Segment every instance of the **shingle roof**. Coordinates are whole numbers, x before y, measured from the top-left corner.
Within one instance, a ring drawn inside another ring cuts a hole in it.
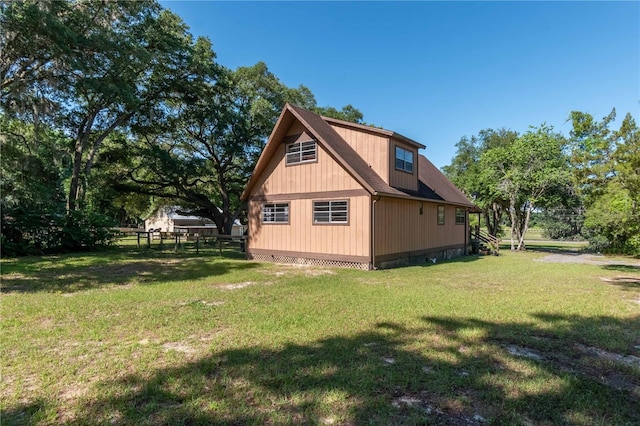
[[[418,155],[418,159],[419,181],[430,189],[438,198],[444,201],[455,204],[464,205],[470,207],[475,207],[473,203],[432,163],[427,158],[422,155]],[[425,198],[432,198],[428,196]]]
[[[418,156],[419,166],[419,191],[400,190],[391,186],[384,181],[344,139],[335,131],[329,123],[345,126],[400,139],[419,148],[425,148],[421,144],[394,132],[320,116],[316,114],[299,107],[287,104],[284,108],[249,181],[240,199],[246,200],[262,172],[263,172],[289,127],[294,120],[298,120],[319,142],[336,161],[344,167],[346,171],[368,191],[374,195],[381,195],[402,198],[418,198],[441,201],[456,204],[473,207],[473,205],[436,167],[423,156]]]
[[[380,135],[393,138],[398,139],[410,145],[412,145],[420,149],[424,149],[426,147],[424,145],[418,142],[400,134],[396,132],[384,129],[350,122],[329,117],[322,116],[323,120],[329,123],[344,127],[358,129],[366,132]]]

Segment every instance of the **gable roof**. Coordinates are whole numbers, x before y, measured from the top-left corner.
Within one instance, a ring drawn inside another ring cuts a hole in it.
[[[418,198],[436,200],[473,207],[473,205],[437,168],[424,157],[419,154],[419,177],[420,183],[418,191],[408,191],[395,188],[386,183],[342,137],[335,131],[329,123],[395,138],[419,148],[424,148],[425,146],[394,132],[386,130],[321,116],[291,104],[286,104],[259,158],[253,173],[242,194],[241,200],[247,200],[251,191],[264,171],[290,127],[297,119],[306,129],[345,170],[364,188],[373,195],[381,195],[402,198]],[[423,161],[425,161],[425,171],[423,172]]]
[[[307,130],[326,150],[332,157],[342,165],[349,174],[371,194],[384,194],[402,196],[404,193],[388,185],[336,131],[321,116],[291,104],[286,104],[270,136],[240,199],[245,201],[259,178],[278,148],[279,144],[285,136],[289,128],[294,121],[299,121]]]

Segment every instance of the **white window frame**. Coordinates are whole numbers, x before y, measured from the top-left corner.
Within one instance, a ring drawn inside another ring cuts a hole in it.
[[[262,203],[261,219],[263,224],[285,224],[289,223],[289,203],[277,203]]]
[[[313,224],[349,224],[349,200],[317,200],[312,203],[313,209]]]
[[[410,173],[413,173],[414,167],[414,155],[413,151],[404,148],[400,146],[395,146],[395,169]]]
[[[297,142],[286,145],[286,165],[291,165],[307,163],[317,161],[317,142],[314,140]]]
[[[456,208],[456,213],[455,224],[458,225],[465,225],[466,223],[466,212],[464,208]]]
[[[437,224],[440,225],[445,225],[446,211],[446,209],[444,205],[438,205],[437,208]]]

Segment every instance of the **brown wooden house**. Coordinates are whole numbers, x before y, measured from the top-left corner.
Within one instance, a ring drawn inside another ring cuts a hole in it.
[[[433,164],[418,152],[424,145],[391,131],[320,116],[287,103],[279,117],[242,196],[248,203],[248,230],[247,253],[250,259],[279,262],[354,267],[364,269],[393,266],[453,257],[465,254],[469,244],[468,213],[475,207]]]

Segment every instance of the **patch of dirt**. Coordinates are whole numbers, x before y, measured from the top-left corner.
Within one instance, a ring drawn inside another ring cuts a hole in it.
[[[76,400],[86,394],[88,390],[86,386],[79,384],[74,384],[74,385],[66,389],[61,393],[60,398],[63,400],[70,401]]]
[[[508,353],[515,356],[524,357],[537,360],[541,360],[543,357],[537,352],[530,349],[515,345],[510,345],[506,347]]]
[[[578,349],[584,354],[611,361],[619,363],[626,365],[630,367],[640,368],[640,357],[632,355],[623,355],[606,351],[595,347],[591,347],[578,344],[573,345]]]
[[[181,352],[187,354],[191,354],[195,353],[195,351],[192,347],[181,342],[168,342],[162,345],[162,346],[165,350],[166,351],[174,351]]]
[[[251,286],[256,284],[256,282],[251,281],[247,281],[247,282],[232,284],[220,285],[219,288],[225,290],[232,290],[241,289],[246,287]]]
[[[640,284],[640,277],[616,276],[618,277],[607,278],[609,277],[600,277],[600,280],[604,282],[612,283],[617,284],[625,283],[634,284]]]
[[[305,275],[310,276],[316,276],[329,275],[333,275],[337,274],[333,271],[329,270],[310,269],[305,271]]]
[[[391,357],[385,357],[381,359],[384,361],[384,365],[389,366],[395,364],[395,359]]]
[[[406,410],[417,410],[421,412],[426,416],[425,424],[444,424],[478,426],[486,423],[487,421],[481,414],[474,412],[471,407],[467,407],[459,401],[451,398],[433,396],[424,391],[417,394],[408,394],[398,395],[392,400],[391,405],[395,408],[401,411]]]
[[[417,397],[408,395],[404,395],[396,398],[392,401],[392,406],[396,408],[406,407],[413,408],[419,408],[427,414],[429,414],[433,411],[430,405],[428,405],[427,401]]]
[[[587,377],[615,389],[629,391],[635,398],[640,398],[640,381],[636,374],[624,374],[624,369],[640,369],[640,357],[633,355],[624,355],[603,350],[598,348],[575,343],[570,348],[571,354],[559,352],[547,352],[543,353],[523,346],[509,345],[504,346],[508,353],[514,356],[525,357],[537,361],[550,363],[560,370]],[[621,365],[620,370],[610,367],[612,363]]]
[[[281,269],[276,272],[269,272],[277,277],[280,277],[286,275],[295,270],[304,270],[305,275],[310,276],[335,275],[337,273],[331,270],[325,269],[320,269],[316,266],[303,264],[280,264]]]
[[[212,307],[221,306],[225,304],[227,302],[215,300],[217,301],[196,300],[193,300],[189,301],[184,301],[179,303],[179,306],[183,307],[186,306],[197,306]]]

